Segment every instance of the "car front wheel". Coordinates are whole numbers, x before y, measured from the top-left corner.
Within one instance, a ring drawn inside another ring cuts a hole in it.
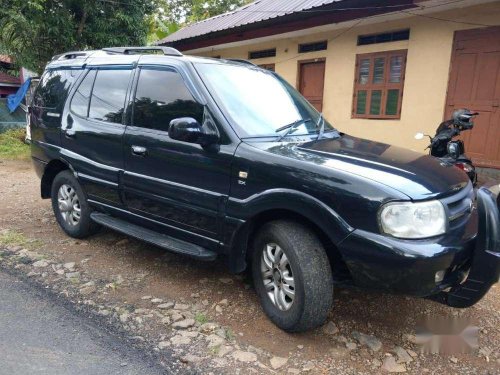
[[[252,271],[255,288],[265,312],[270,319],[279,327],[288,332],[296,332],[305,331],[316,327],[324,323],[331,308],[333,300],[333,282],[331,268],[323,246],[315,234],[303,225],[290,221],[274,221],[264,225],[258,233],[253,245]]]

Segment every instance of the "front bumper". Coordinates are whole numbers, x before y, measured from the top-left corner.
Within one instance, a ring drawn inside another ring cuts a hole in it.
[[[443,292],[432,298],[435,300],[453,307],[468,307],[473,305],[479,301],[489,290],[492,285],[499,281],[500,269],[500,185],[496,185],[489,189],[485,187],[480,188],[477,193],[477,203],[479,218],[479,228],[474,253],[471,263],[471,267],[466,280],[462,283],[454,286],[447,292]]]
[[[472,305],[484,296],[492,284],[498,281],[500,269],[500,221],[495,194],[486,188],[480,188],[477,193],[477,210],[473,211],[465,224],[452,230],[443,236],[425,240],[403,240],[360,230],[355,230],[340,244],[339,249],[350,272],[355,285],[360,287],[423,297],[437,295],[435,299],[452,306]],[[443,280],[436,282],[436,274],[439,270],[445,272]],[[451,288],[448,294],[443,292]]]

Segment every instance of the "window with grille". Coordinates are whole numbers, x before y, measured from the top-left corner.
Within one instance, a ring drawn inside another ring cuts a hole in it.
[[[318,51],[326,50],[328,42],[326,41],[322,41],[318,42],[303,44],[299,44],[298,48],[298,52],[300,53],[304,53]]]
[[[367,35],[362,35],[358,36],[358,45],[366,45],[382,43],[397,41],[405,40],[409,40],[410,32],[409,28],[404,30],[400,30],[391,32]]]
[[[249,59],[256,59],[270,57],[275,57],[276,55],[276,50],[275,48],[273,49],[261,50],[257,51],[253,51],[249,52]]]
[[[356,58],[356,74],[354,84],[354,96],[352,113],[352,117],[357,118],[392,119],[399,119],[401,114],[401,107],[402,103],[407,50],[399,50],[378,53],[358,54]]]

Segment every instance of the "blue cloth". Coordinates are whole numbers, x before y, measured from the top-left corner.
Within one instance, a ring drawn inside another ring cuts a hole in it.
[[[10,113],[13,113],[18,107],[22,101],[26,94],[30,86],[31,78],[28,78],[18,90],[15,94],[10,94],[12,95],[7,96],[7,106],[10,111]]]

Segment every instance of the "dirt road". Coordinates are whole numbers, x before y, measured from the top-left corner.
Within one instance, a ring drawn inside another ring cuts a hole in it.
[[[173,348],[185,366],[202,372],[249,373],[371,373],[384,371],[439,374],[448,373],[500,374],[500,289],[497,284],[480,304],[466,310],[456,310],[426,300],[341,289],[335,289],[335,301],[327,325],[312,332],[291,335],[280,330],[267,320],[261,309],[246,275],[230,275],[221,262],[202,263],[173,254],[106,230],[85,241],[77,241],[64,235],[55,222],[49,201],[39,199],[39,182],[29,163],[2,161],[0,165],[0,250],[3,242],[11,251],[3,258],[8,266],[17,268],[75,301],[108,318],[112,324],[120,324],[143,345],[148,345],[161,354],[162,348]],[[479,350],[470,354],[424,355],[413,342],[416,322],[427,316],[442,316],[453,317],[459,315],[476,322],[480,329]],[[35,268],[36,259],[45,260]]]

